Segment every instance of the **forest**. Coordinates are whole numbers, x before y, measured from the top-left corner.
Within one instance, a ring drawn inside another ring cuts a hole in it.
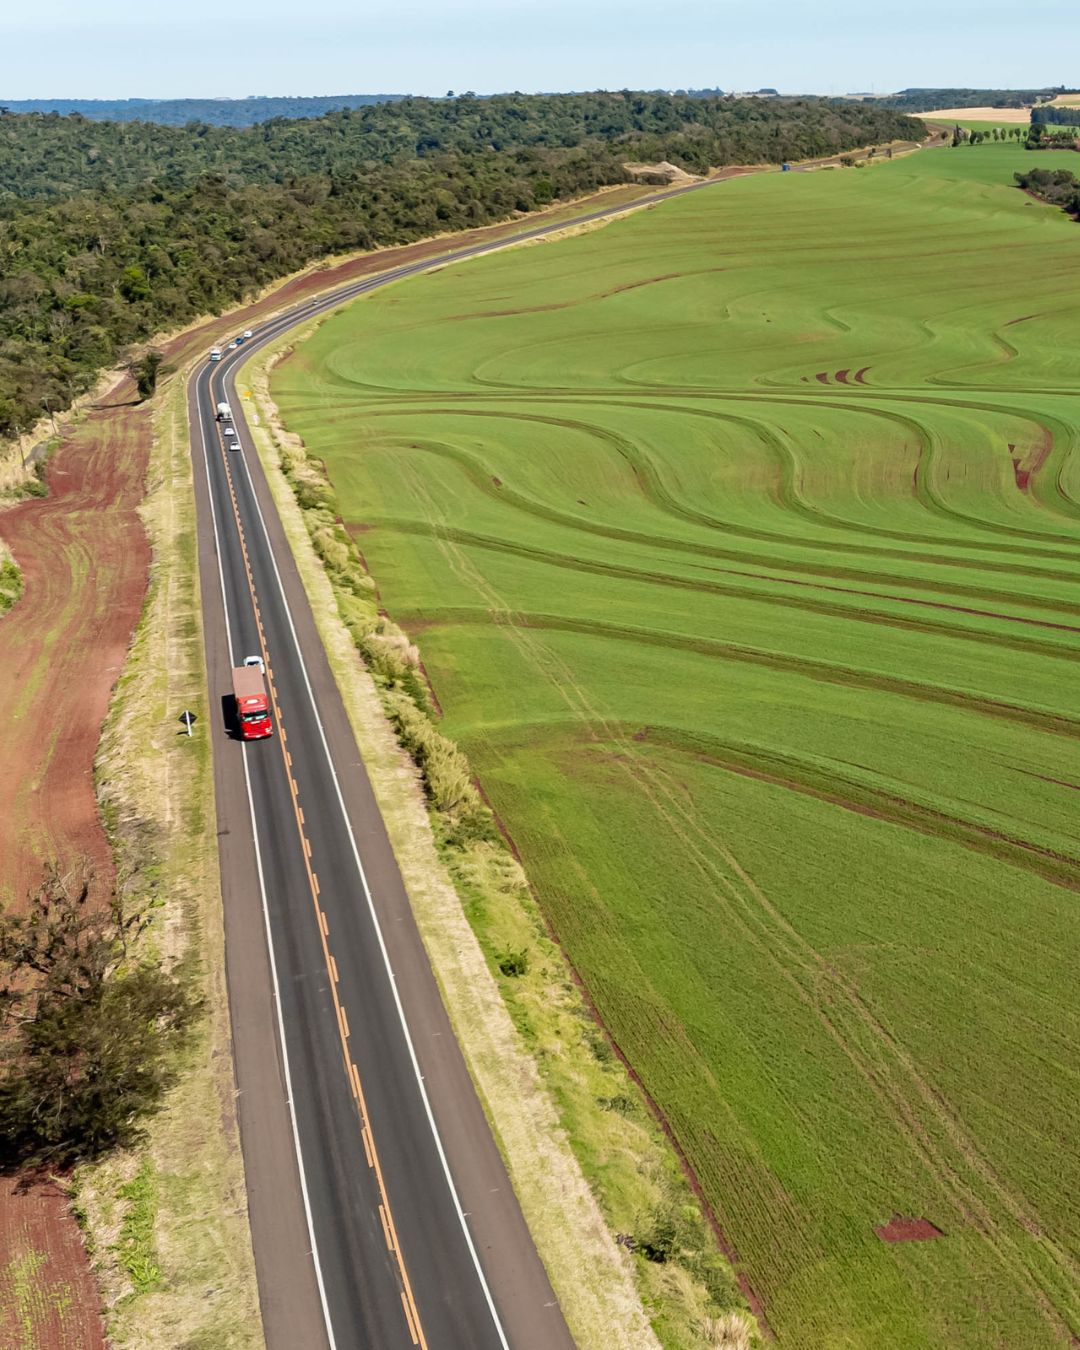
[[[1041,99],[1051,99],[1058,95],[1076,91],[1061,86],[1029,89],[908,88],[882,98],[870,100],[884,106],[902,110],[923,111],[971,107],[1020,108],[1035,104]]]
[[[325,255],[409,242],[430,235],[497,221],[627,180],[624,161],[666,159],[696,173],[735,162],[780,163],[925,134],[921,125],[891,110],[857,104],[624,93],[426,100],[408,99],[301,120],[280,119],[247,129],[95,122],[76,116],[6,114],[0,118],[0,436],[9,437],[71,403],[131,347],[202,313],[222,311],[269,282]]]
[[[243,128],[273,118],[308,118],[320,116],[332,110],[357,107],[402,98],[403,94],[359,94],[353,95],[301,97],[193,98],[162,100],[142,98],[116,99],[54,99],[0,100],[0,105],[12,113],[57,113],[61,115],[77,114],[91,120],[121,122],[139,121],[179,126],[194,122]]]

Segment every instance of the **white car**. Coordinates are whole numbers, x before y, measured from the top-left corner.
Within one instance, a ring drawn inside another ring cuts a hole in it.
[[[251,330],[244,330],[242,335],[245,340],[251,339],[253,335]]]
[[[265,675],[265,666],[262,657],[257,655],[252,655],[245,658],[243,664],[246,667],[253,667],[258,669],[261,673]]]

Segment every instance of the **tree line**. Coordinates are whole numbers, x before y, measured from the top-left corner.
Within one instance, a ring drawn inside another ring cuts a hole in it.
[[[272,281],[326,255],[411,242],[426,236],[490,223],[628,180],[623,161],[666,159],[695,171],[734,162],[782,162],[924,133],[921,125],[888,110],[833,105],[627,94],[404,101],[300,122],[273,122],[246,130],[97,123],[58,117],[0,117],[0,184],[17,183],[26,196],[0,197],[0,436],[11,436],[90,389],[101,370],[117,363],[127,348],[205,312],[221,312]]]
[[[1031,109],[1031,124],[1050,124],[1070,126],[1074,126],[1080,123],[1080,107],[1058,106],[1045,105]]]
[[[254,96],[241,99],[220,98],[163,100],[140,98],[110,100],[100,99],[49,99],[7,100],[3,106],[12,113],[53,113],[65,116],[75,114],[91,120],[121,122],[138,121],[176,126],[197,122],[213,125],[244,127],[273,118],[311,118],[336,109],[357,107],[406,97],[399,94],[276,97]]]
[[[1009,108],[1013,109],[1027,107],[1059,95],[1076,91],[1061,86],[1027,89],[909,88],[873,101],[892,108],[926,112],[944,109],[979,107]]]

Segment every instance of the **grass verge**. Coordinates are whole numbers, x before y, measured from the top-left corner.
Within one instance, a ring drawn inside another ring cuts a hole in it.
[[[186,706],[205,714],[201,615],[198,596],[194,504],[187,444],[184,382],[177,377],[160,392],[143,517],[154,549],[149,592],[129,656],[116,686],[96,764],[98,796],[124,890],[151,903],[158,911],[149,936],[163,960],[179,963],[208,1008],[185,1056],[182,1077],[139,1148],[77,1171],[76,1200],[100,1283],[112,1344],[156,1350],[168,1348],[250,1350],[263,1345],[234,1103],[209,743],[205,736],[186,737],[176,719]]]
[[[23,580],[21,571],[4,544],[0,540],[0,616],[9,611],[21,596],[23,589]]]
[[[379,610],[362,558],[338,518],[334,493],[321,468],[278,423],[268,389],[268,371],[280,354],[303,336],[295,333],[244,368],[256,408],[252,431],[373,784],[439,985],[529,1225],[577,1343],[584,1350],[619,1347],[743,1347],[757,1343],[754,1328],[732,1272],[714,1242],[673,1150],[588,1007],[560,949],[550,940],[522,870],[507,848],[461,754],[434,724],[416,649]]]

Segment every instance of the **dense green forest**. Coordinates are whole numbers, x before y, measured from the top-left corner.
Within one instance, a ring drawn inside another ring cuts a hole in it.
[[[771,100],[636,93],[579,95],[462,97],[451,100],[406,99],[302,120],[279,119],[245,129],[201,125],[177,128],[144,123],[110,124],[54,115],[0,116],[0,192],[26,197],[66,195],[86,189],[126,190],[153,181],[172,189],[191,183],[206,172],[227,173],[231,184],[284,182],[312,174],[336,176],[369,165],[428,158],[451,152],[467,155],[529,148],[568,149],[591,143],[620,149],[624,158],[667,158],[694,172],[741,160],[753,162],[812,157],[870,141],[910,137],[914,126],[893,112],[857,104],[804,100]]]
[[[1041,99],[1050,99],[1058,95],[1075,91],[1060,86],[1025,90],[946,88],[908,88],[887,96],[866,101],[901,110],[922,111],[970,107],[1018,108],[1034,104]]]
[[[355,108],[405,97],[400,94],[354,95],[299,97],[274,97],[256,96],[240,99],[221,98],[160,100],[139,98],[111,100],[48,99],[0,100],[0,105],[13,113],[56,113],[62,115],[77,114],[91,120],[122,122],[139,121],[179,126],[192,122],[237,127],[245,127],[274,118],[305,118],[316,117],[336,109]]]
[[[1032,108],[1031,117],[1032,124],[1052,124],[1070,126],[1076,125],[1080,119],[1080,108],[1064,106],[1047,106]]]
[[[409,100],[303,121],[276,121],[246,130],[108,123],[41,115],[0,117],[0,282],[0,436],[31,426],[46,408],[64,408],[130,346],[202,313],[223,311],[268,282],[324,255],[399,243],[498,220],[627,179],[624,160],[664,158],[696,171],[733,162],[779,162],[925,134],[921,125],[886,109],[852,105],[631,94]]]

